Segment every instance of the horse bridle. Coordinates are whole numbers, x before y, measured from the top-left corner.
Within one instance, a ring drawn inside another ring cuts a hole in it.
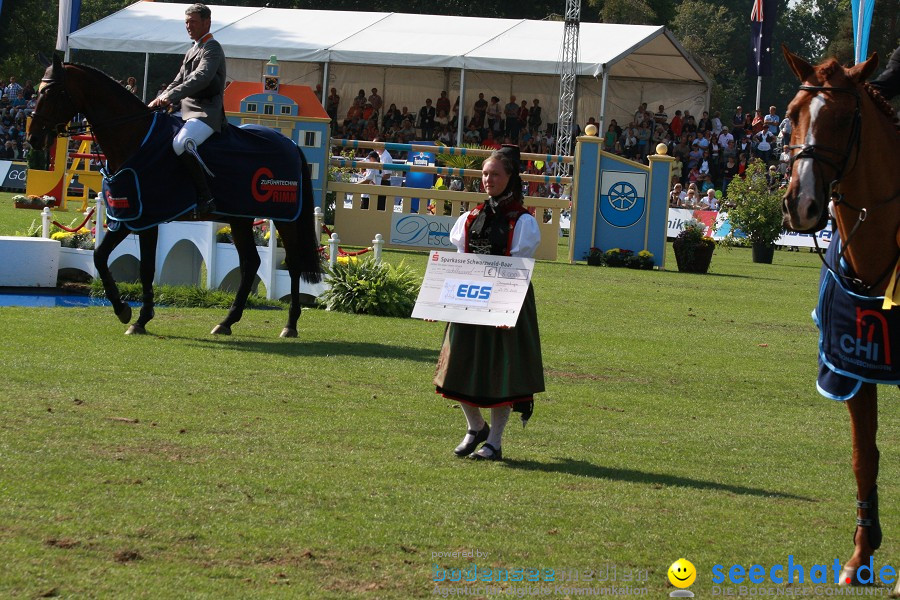
[[[834,155],[841,154],[841,150],[817,144],[786,145],[787,150],[801,149],[798,153],[791,156],[789,167],[792,173],[795,160],[804,159],[823,162],[836,170],[836,175],[829,185],[828,194],[835,208],[842,204],[857,213],[858,217],[846,239],[842,241],[840,252],[836,260],[839,264],[851,242],[862,224],[868,217],[870,209],[856,207],[846,199],[843,193],[836,189],[842,180],[855,147],[854,167],[858,162],[861,145],[861,99],[859,91],[855,88],[841,88],[825,86],[800,85],[799,90],[811,92],[835,92],[852,94],[856,103],[853,118],[851,132],[839,163],[821,152],[827,152]],[[849,277],[840,273],[827,263],[823,251],[818,244],[818,238],[814,234],[813,239],[819,258],[831,273],[851,283],[856,288],[866,292],[870,291],[876,287],[890,274],[894,267],[893,261],[889,264],[888,268],[873,284],[867,285],[855,277]],[[823,228],[829,216],[829,211],[826,205],[816,227],[808,232],[818,231]],[[881,208],[900,198],[900,194],[896,194],[884,202],[873,207],[871,211]]]

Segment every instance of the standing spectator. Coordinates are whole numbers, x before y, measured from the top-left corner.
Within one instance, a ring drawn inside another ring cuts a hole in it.
[[[323,88],[322,84],[316,84],[315,92],[314,93],[320,105],[323,103]]]
[[[505,124],[505,134],[514,141],[517,141],[519,136],[519,131],[518,114],[519,108],[515,96],[511,96],[509,103],[506,104],[504,108]]]
[[[523,100],[519,109],[518,120],[520,130],[524,129],[527,130],[528,126],[529,111],[526,100]],[[513,141],[516,142],[516,140]]]
[[[419,125],[422,130],[423,139],[429,141],[433,140],[435,117],[436,115],[434,106],[432,106],[432,100],[428,97],[424,106],[421,107],[419,113]]]
[[[538,132],[542,123],[541,110],[538,99],[533,99],[533,104],[529,111],[528,121],[530,130],[533,135]]]
[[[332,87],[326,103],[326,112],[332,120],[332,126],[335,126],[337,122],[337,118],[340,102],[340,97],[337,92],[336,88]]]
[[[545,390],[537,316],[532,285],[530,285],[515,327],[507,328],[451,323],[446,329],[434,380],[437,392],[460,403],[468,425],[466,435],[454,451],[457,456],[494,461],[502,459],[502,434],[512,410],[521,412],[524,424],[532,414],[535,394]],[[460,216],[450,233],[450,241],[460,252],[501,256],[532,257],[540,242],[540,233],[537,221],[524,207],[518,148],[507,146],[493,153],[483,164],[482,184],[489,198],[475,209]],[[491,425],[486,424],[480,408],[491,408]],[[486,443],[475,451],[480,442]]]
[[[702,116],[698,124],[698,132],[702,133],[713,130],[711,122],[709,118],[709,114],[707,111],[703,111]]]
[[[743,112],[742,106],[737,106],[734,114],[732,117],[732,129],[743,126],[745,120],[745,116]]]
[[[665,110],[664,105],[659,105],[658,110],[654,115],[653,119],[655,123],[665,125],[668,121],[668,116]]]
[[[379,160],[382,164],[380,186],[391,186],[391,171],[384,166],[393,164],[393,157],[385,146],[381,151],[379,155]],[[379,195],[377,201],[377,210],[384,211],[386,206],[386,197],[383,195]],[[384,142],[384,138],[377,137],[372,141],[381,143]]]
[[[380,115],[383,105],[383,101],[382,97],[378,93],[377,88],[372,88],[372,94],[368,97],[368,101],[372,106],[376,115]]]
[[[374,185],[380,184],[381,178],[381,171],[377,168],[373,167],[365,170],[362,180],[358,182],[359,184]],[[370,195],[367,193],[362,193],[361,198],[360,208],[366,211],[369,207]],[[368,153],[365,162],[377,163],[380,162],[379,154],[373,150]],[[378,210],[384,210],[384,207],[383,207]]]
[[[681,137],[683,125],[682,113],[681,110],[676,110],[675,114],[669,127],[675,139],[679,139]]]
[[[500,129],[501,111],[500,100],[497,96],[492,96],[486,111],[487,121],[489,131],[493,134],[499,133]]]
[[[23,90],[22,86],[16,82],[16,77],[12,75],[9,79],[9,83],[3,90],[3,94],[5,94],[10,100],[16,98],[19,92]]]
[[[649,144],[652,133],[650,129],[651,121],[643,121],[638,129],[637,139],[638,143],[638,159],[642,161],[648,154]]]
[[[485,125],[485,120],[488,103],[484,98],[484,93],[479,93],[478,101],[477,99],[473,106],[473,116],[469,123],[474,125],[478,130],[483,129]]]
[[[722,132],[723,126],[720,116],[720,111],[715,111],[711,120],[712,129],[714,136],[717,136]]]
[[[436,111],[444,111],[445,114],[448,115],[448,120],[451,113],[451,107],[449,99],[447,95],[447,91],[441,91],[440,97],[436,100],[435,105]]]
[[[776,113],[776,106],[770,106],[768,114],[764,118],[764,125],[768,128],[768,132],[774,137],[778,134],[778,129],[781,121],[779,117]]]

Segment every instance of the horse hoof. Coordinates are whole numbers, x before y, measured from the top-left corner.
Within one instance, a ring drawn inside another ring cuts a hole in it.
[[[280,334],[280,338],[294,338],[298,337],[298,333],[296,329],[287,327],[285,327]]]
[[[119,319],[121,323],[126,324],[130,322],[132,317],[132,311],[131,306],[125,303],[121,309],[115,313]]]
[[[211,334],[216,335],[231,335],[231,330],[230,326],[220,324],[216,326],[211,330]]]
[[[134,324],[129,327],[126,331],[126,335],[142,335],[146,334],[146,329],[142,326],[138,324]]]
[[[854,567],[844,566],[841,571],[838,582],[840,586],[853,586],[866,585],[859,581],[858,574],[858,567]]]

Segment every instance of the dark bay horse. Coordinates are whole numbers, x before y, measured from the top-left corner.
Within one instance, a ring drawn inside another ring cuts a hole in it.
[[[82,114],[90,124],[97,141],[107,158],[107,171],[113,175],[138,151],[153,122],[154,113],[124,87],[98,70],[82,65],[63,63],[55,55],[53,62],[46,70],[39,89],[37,102],[28,132],[28,140],[36,150],[48,148],[57,134],[66,134],[67,126],[76,114]],[[314,284],[322,279],[318,250],[318,239],[314,231],[312,187],[305,158],[298,149],[297,160],[301,173],[302,204],[296,219],[275,222],[285,248],[287,265],[291,281],[290,304],[287,322],[280,337],[297,337],[297,319],[300,315],[299,278]],[[224,319],[212,330],[213,334],[229,335],[233,324],[240,320],[257,271],[261,263],[252,234],[253,218],[204,214],[198,218],[225,222],[230,225],[240,262],[240,281],[235,300]],[[157,227],[140,230],[140,276],[143,288],[143,304],[138,318],[126,333],[146,333],[145,326],[153,316],[153,280],[155,272]],[[129,323],[132,315],[130,306],[122,301],[108,266],[108,260],[112,252],[131,232],[123,222],[116,230],[110,230],[95,251],[94,262],[108,298],[122,323]],[[162,179],[168,173],[159,173]]]
[[[784,200],[785,226],[798,232],[819,232],[827,223],[830,209],[837,235],[826,256],[817,319],[831,310],[831,300],[839,296],[881,307],[881,298],[900,255],[900,168],[895,153],[900,141],[895,114],[885,99],[865,81],[877,67],[877,55],[848,69],[831,59],[815,67],[783,47],[784,57],[802,84],[786,111],[793,126],[791,137],[792,175]],[[823,348],[829,345],[827,329],[820,321],[820,368],[819,389],[825,395],[846,402],[850,414],[852,437],[852,464],[857,484],[857,525],[853,536],[855,551],[844,566],[839,579],[842,584],[869,582],[857,572],[880,546],[882,535],[878,514],[877,482],[879,453],[876,443],[877,419],[877,383],[899,383],[890,375],[874,377],[839,368]],[[856,313],[841,318],[857,332],[855,348],[850,333],[840,337],[841,351],[867,360],[849,358],[850,364],[879,362],[879,369],[892,364],[889,336],[895,330],[900,310],[856,309]],[[823,384],[823,377],[832,378],[837,374],[844,393],[833,396]],[[834,290],[834,296],[826,295],[825,290]]]

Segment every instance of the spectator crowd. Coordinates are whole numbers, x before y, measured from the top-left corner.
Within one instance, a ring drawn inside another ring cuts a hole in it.
[[[757,158],[767,163],[771,185],[778,186],[787,176],[789,155],[781,150],[790,135],[790,122],[778,116],[776,107],[770,106],[766,115],[759,108],[751,112],[738,105],[731,117],[723,118],[720,112],[703,112],[698,119],[687,110],[677,110],[670,116],[662,104],[653,113],[644,102],[624,127],[612,119],[605,132],[599,133],[605,151],[646,164],[648,155],[655,154],[660,143],[665,144],[669,155],[674,157],[671,205],[695,208],[717,207],[722,198],[727,198],[728,184],[736,177],[742,177],[749,161]],[[390,142],[436,141],[448,145],[474,144],[490,148],[499,148],[501,144],[517,144],[523,153],[554,154],[556,149],[555,124],[545,122],[539,99],[521,100],[512,95],[505,104],[497,95],[486,98],[483,92],[461,117],[459,96],[452,104],[445,90],[434,100],[429,96],[417,111],[391,103],[387,105],[374,87],[368,95],[362,88],[353,99],[346,113],[342,114],[342,100],[332,87],[324,105],[332,121],[332,138],[372,141],[377,138]],[[555,162],[536,168],[533,162],[523,161],[523,168],[530,172],[552,174]],[[535,185],[528,195],[555,195],[551,186]],[[463,119],[463,140],[456,140],[459,118]],[[585,125],[600,126],[592,116]],[[576,124],[573,134],[580,135],[583,129]]]

